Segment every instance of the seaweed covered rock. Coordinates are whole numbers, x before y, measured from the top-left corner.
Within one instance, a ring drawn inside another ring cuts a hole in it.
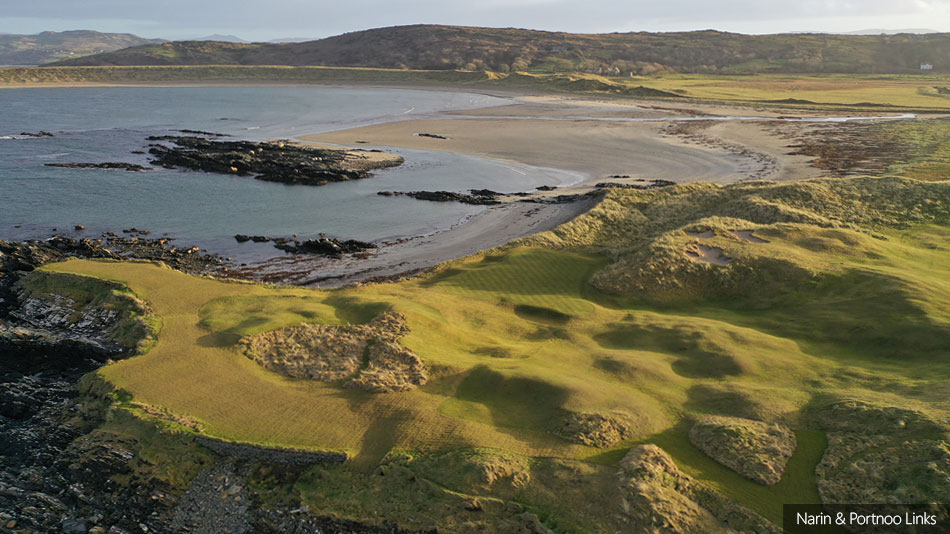
[[[323,185],[328,183],[365,178],[371,176],[368,170],[402,164],[402,158],[396,157],[372,160],[364,154],[357,155],[343,150],[325,149],[298,145],[288,142],[215,141],[207,138],[183,136],[152,136],[147,140],[170,142],[173,146],[154,144],[148,152],[156,158],[152,163],[170,168],[178,167],[215,173],[246,176],[252,175],[259,180],[299,185]]]
[[[783,425],[730,417],[711,416],[700,419],[690,428],[689,437],[691,443],[713,459],[755,482],[765,485],[775,484],[780,481],[786,465],[796,449],[796,438],[790,429]]]
[[[616,414],[605,415],[596,413],[575,413],[570,415],[561,427],[557,429],[556,433],[570,440],[590,446],[602,448],[609,447],[632,436],[630,425],[622,415]]]
[[[302,325],[265,333],[243,337],[240,342],[246,355],[266,368],[292,378],[306,378],[319,381],[340,383],[346,387],[353,387],[375,392],[407,391],[425,383],[427,379],[426,368],[416,354],[399,344],[397,340],[410,332],[403,315],[388,311],[366,325]]]

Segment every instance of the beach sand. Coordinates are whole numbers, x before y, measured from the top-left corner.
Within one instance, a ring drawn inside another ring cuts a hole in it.
[[[766,122],[631,122],[624,119],[651,119],[713,115],[777,116],[778,112],[697,105],[677,106],[625,100],[565,96],[531,95],[514,97],[511,105],[448,113],[430,119],[392,122],[301,137],[301,141],[347,147],[392,147],[453,152],[530,165],[574,171],[586,177],[584,182],[541,195],[583,193],[593,190],[598,181],[630,182],[639,179],[659,179],[677,182],[708,181],[723,184],[749,179],[798,179],[821,175],[820,171],[808,165],[809,157],[788,155],[787,142]],[[513,202],[490,208],[451,230],[382,246],[369,259],[316,259],[298,256],[281,258],[250,267],[246,273],[257,279],[327,287],[399,275],[429,268],[439,263],[502,245],[512,240],[552,228],[588,210],[597,200],[563,204],[530,204]],[[423,136],[419,133],[437,134],[448,139]]]

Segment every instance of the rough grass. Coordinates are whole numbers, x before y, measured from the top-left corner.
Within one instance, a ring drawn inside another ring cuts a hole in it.
[[[399,450],[431,458],[474,447],[487,447],[531,464],[549,468],[549,480],[531,491],[502,493],[537,512],[545,523],[583,532],[591,510],[561,506],[554,494],[584,487],[608,523],[616,484],[599,466],[616,464],[634,443],[655,443],[668,452],[685,472],[773,521],[780,521],[782,503],[818,503],[815,468],[824,453],[827,429],[809,407],[819,398],[874,398],[882,406],[916,411],[937,422],[949,416],[950,294],[948,183],[854,178],[784,184],[748,183],[724,188],[702,183],[646,192],[612,191],[596,209],[555,231],[482,255],[457,261],[426,277],[331,292],[262,286],[196,278],[151,264],[72,260],[45,269],[120,281],[148,302],[165,323],[157,344],[149,353],[101,368],[98,374],[129,393],[134,401],[186,417],[213,437],[289,447],[346,450],[355,457],[351,465],[314,475],[299,486],[306,501],[356,517],[377,508],[408,527],[407,512],[436,513],[421,499],[398,500],[391,493],[415,486],[389,486],[368,475]],[[242,356],[235,345],[238,335],[299,323],[350,324],[366,322],[387,310],[404,314],[411,332],[399,341],[418,355],[430,370],[429,382],[415,391],[375,395],[277,375]],[[751,418],[794,428],[798,445],[779,483],[764,488],[714,461],[690,444],[684,421],[705,415]],[[555,433],[573,414],[627,414],[628,438],[603,450],[575,444]],[[474,493],[470,470],[434,466],[419,494],[458,507]],[[697,266],[681,252],[686,244],[700,240],[726,250],[733,264]],[[750,242],[729,231],[748,230],[768,242]],[[465,513],[446,512],[444,526],[464,519]],[[941,439],[928,435],[927,455]],[[689,235],[712,230],[712,238]],[[484,498],[499,498],[494,488]],[[909,466],[902,476],[916,476]]]

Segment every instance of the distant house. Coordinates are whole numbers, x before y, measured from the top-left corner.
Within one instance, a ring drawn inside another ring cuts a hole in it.
[[[930,71],[928,70],[933,70],[933,65],[928,63],[921,63],[920,66],[920,70],[925,70]]]

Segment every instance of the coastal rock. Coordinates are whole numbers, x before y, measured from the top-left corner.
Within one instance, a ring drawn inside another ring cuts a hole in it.
[[[442,135],[430,133],[415,133],[414,135],[418,137],[425,137],[443,140],[447,140],[451,138]]]
[[[101,163],[79,162],[73,163],[46,163],[45,166],[49,167],[72,168],[84,168],[107,169],[123,170],[135,172],[147,171],[151,170],[151,168],[136,164],[121,162],[105,162]]]
[[[532,197],[528,198],[523,198],[519,200],[521,202],[543,204],[563,204],[576,202],[586,200],[594,197],[601,193],[597,191],[591,191],[586,193],[572,194],[558,195],[549,197],[545,196]]]
[[[323,185],[327,183],[366,178],[371,175],[369,169],[401,164],[401,159],[381,160],[375,163],[360,162],[357,169],[347,161],[348,152],[340,150],[322,149],[292,144],[288,142],[213,141],[206,138],[171,136],[152,136],[147,140],[171,142],[173,146],[155,144],[148,150],[155,158],[153,163],[169,168],[178,167],[215,173],[253,176],[257,179],[295,185]]]
[[[37,132],[21,132],[20,135],[22,136],[38,138],[41,137],[54,137],[54,134],[52,132],[44,131]]]
[[[384,191],[376,193],[382,196],[406,196],[420,200],[443,202],[458,202],[475,205],[496,205],[502,203],[496,198],[500,194],[493,191],[487,190],[471,190],[472,194],[468,194],[446,191],[425,191],[403,192]]]
[[[629,189],[644,190],[657,189],[676,185],[676,183],[671,181],[658,179],[652,179],[654,180],[642,181],[638,181],[639,183],[604,182],[599,182],[594,186],[597,188],[614,188]],[[612,178],[626,178],[629,176],[612,176]]]
[[[268,369],[293,378],[304,378],[326,382],[336,382],[346,387],[353,387],[374,392],[407,391],[425,383],[428,377],[426,369],[417,355],[408,349],[398,344],[397,340],[409,332],[404,316],[388,311],[366,325],[303,325],[244,337],[239,341],[246,356]]]
[[[286,252],[297,254],[311,254],[335,257],[340,257],[344,254],[354,254],[377,248],[376,244],[355,240],[342,240],[333,238],[321,237],[322,238],[302,241],[291,241],[284,238],[274,239],[274,247]]]

